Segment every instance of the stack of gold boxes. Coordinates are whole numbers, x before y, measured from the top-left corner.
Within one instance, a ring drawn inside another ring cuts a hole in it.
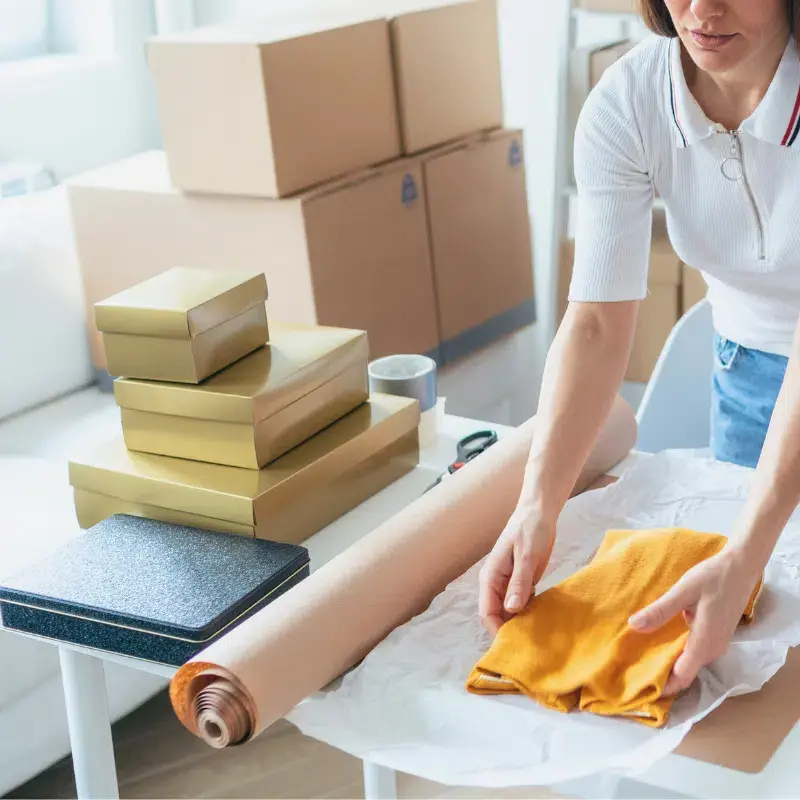
[[[175,267],[95,305],[95,321],[102,334],[109,372],[116,376],[114,390],[122,424],[119,436],[70,461],[70,477],[79,524],[85,529],[114,514],[123,513],[283,542],[301,542],[409,471],[419,462],[418,401],[368,392],[368,341],[364,330],[267,322],[267,285],[263,274]]]

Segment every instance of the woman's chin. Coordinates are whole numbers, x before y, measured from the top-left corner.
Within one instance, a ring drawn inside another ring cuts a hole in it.
[[[692,60],[699,69],[710,73],[721,72],[729,72],[737,68],[745,59],[745,55],[739,47],[727,47],[716,50],[699,47],[690,41],[685,45]]]

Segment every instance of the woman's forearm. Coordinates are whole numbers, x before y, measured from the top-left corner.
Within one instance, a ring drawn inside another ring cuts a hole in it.
[[[519,506],[546,519],[555,520],[569,497],[613,404],[623,380],[633,339],[636,317],[636,302],[579,304],[570,307],[548,355],[537,414],[537,427],[533,438]]]
[[[797,334],[781,390],[776,403],[765,442],[747,502],[732,539],[735,546],[760,570],[765,567],[786,524],[800,502],[800,338]]]

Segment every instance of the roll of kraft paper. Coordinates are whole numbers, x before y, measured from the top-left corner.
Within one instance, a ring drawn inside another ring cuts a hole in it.
[[[518,500],[535,422],[534,417],[440,485],[417,500],[315,572],[298,586],[244,622],[182,666],[169,684],[172,707],[186,728],[215,748],[240,744],[252,739],[302,701],[353,667],[394,629],[425,609],[444,588],[489,553]],[[618,397],[573,492],[584,491],[629,453],[636,440],[636,424],[632,410]]]

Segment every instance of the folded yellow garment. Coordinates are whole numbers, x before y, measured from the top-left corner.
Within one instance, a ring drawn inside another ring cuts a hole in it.
[[[465,688],[475,694],[523,694],[549,708],[567,712],[576,708],[599,715],[629,717],[652,727],[663,727],[675,698],[662,697],[667,679],[688,638],[689,627],[681,614],[651,634],[629,629],[628,617],[661,597],[692,567],[721,551],[728,540],[724,536],[674,528],[642,531],[609,530],[591,563],[557,585],[532,599],[525,610],[504,624],[489,649],[472,670]],[[743,621],[751,620],[763,582],[759,581],[743,614]]]

